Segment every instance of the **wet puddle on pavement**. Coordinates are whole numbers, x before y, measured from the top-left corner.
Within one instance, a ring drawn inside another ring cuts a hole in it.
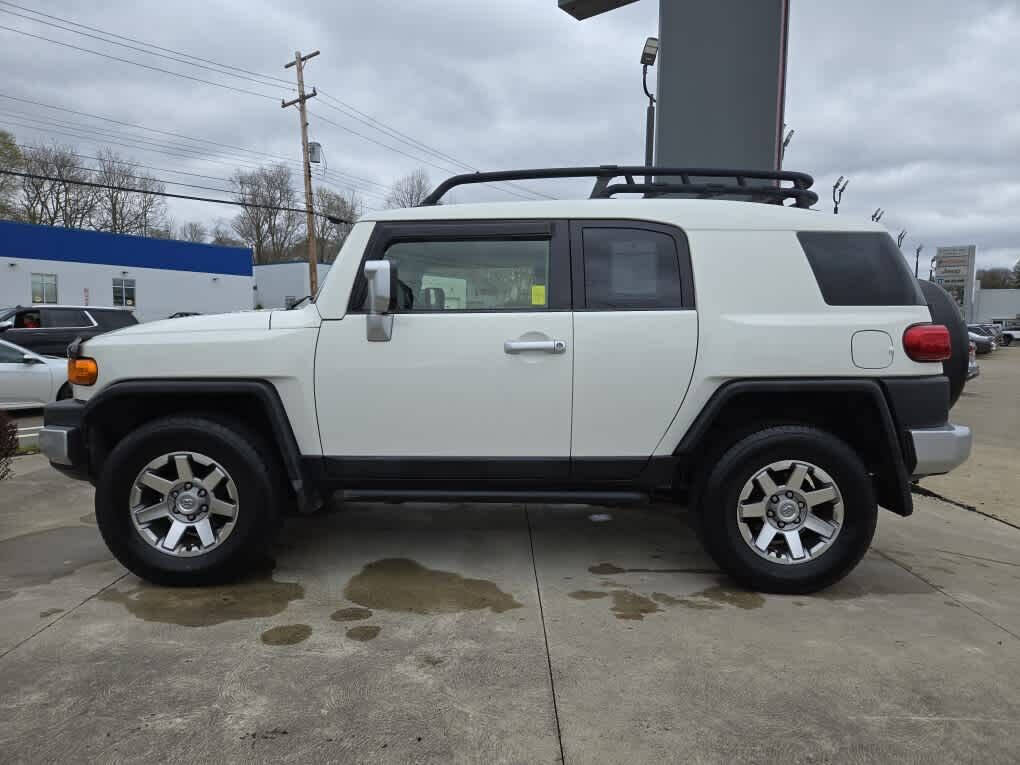
[[[312,628],[306,624],[295,624],[293,625],[284,625],[271,628],[263,632],[260,639],[262,643],[273,646],[290,645],[294,645],[302,642],[312,635]]]
[[[345,597],[352,602],[370,609],[421,614],[453,613],[489,609],[495,614],[522,607],[511,595],[501,590],[491,581],[467,578],[452,572],[430,569],[412,560],[402,558],[381,559],[365,565],[361,571],[350,579],[344,590]]]
[[[30,587],[49,583],[57,579],[68,575],[87,565],[113,560],[96,527],[70,527],[59,527],[30,533],[0,541],[0,579],[6,580],[18,587]]]
[[[145,621],[192,627],[212,626],[235,620],[270,617],[282,613],[292,601],[304,598],[304,587],[296,583],[276,581],[270,578],[262,578],[225,586],[181,588],[164,588],[142,583],[130,590],[109,589],[99,595],[97,599],[122,605],[133,615]]]

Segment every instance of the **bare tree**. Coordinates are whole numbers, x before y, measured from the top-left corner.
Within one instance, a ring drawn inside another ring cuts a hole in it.
[[[5,131],[0,130],[0,170],[21,171],[23,164],[22,155],[13,135]],[[0,174],[0,218],[16,217],[16,211],[14,199],[19,183],[18,177],[4,174]]]
[[[320,262],[332,263],[350,232],[353,224],[364,213],[364,203],[356,191],[352,190],[345,195],[324,187],[318,187],[315,192],[315,209],[318,214],[315,219],[316,237],[319,244]],[[328,220],[327,215],[345,222],[338,224],[334,224]]]
[[[26,222],[75,228],[88,227],[96,206],[96,189],[76,182],[92,180],[90,172],[74,149],[55,145],[48,146],[36,146],[28,148],[22,153],[24,172],[47,178],[22,178],[16,204],[19,218]]]
[[[190,221],[177,228],[176,239],[184,241],[198,243],[204,243],[208,240],[209,236],[208,230],[201,222]]]
[[[235,236],[229,222],[219,218],[214,225],[211,234],[211,243],[223,246],[234,246],[238,247],[245,246],[243,242]]]
[[[296,196],[288,167],[282,163],[264,167],[248,172],[237,171],[232,179],[236,199],[244,205],[241,212],[234,219],[231,225],[242,241],[253,249],[254,263],[259,264],[277,261],[285,258],[289,250],[300,237],[303,229],[302,215],[295,210]]]
[[[165,186],[151,176],[134,172],[135,167],[121,158],[110,149],[101,149],[99,157],[95,181],[107,187],[95,190],[97,198],[92,221],[94,227],[100,231],[148,236],[154,231],[169,228],[165,199],[151,192],[161,193],[165,191]]]
[[[392,208],[406,208],[419,206],[431,191],[431,185],[428,174],[424,169],[420,168],[412,173],[395,181],[386,197],[386,206]]]

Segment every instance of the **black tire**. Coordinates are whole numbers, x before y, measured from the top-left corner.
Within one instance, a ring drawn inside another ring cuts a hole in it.
[[[73,396],[73,391],[69,383],[64,383],[58,390],[56,397],[57,401],[69,399]]]
[[[1004,346],[1008,346],[1012,344],[1013,339],[1011,335],[1002,334],[1001,344]]]
[[[136,575],[155,584],[170,586],[195,586],[221,583],[237,579],[263,563],[278,526],[278,507],[280,503],[278,469],[262,439],[239,423],[197,416],[173,416],[148,423],[121,440],[106,459],[96,486],[95,508],[98,527],[106,543],[118,561]],[[129,495],[135,478],[145,465],[159,456],[177,451],[198,452],[211,458],[224,467],[236,485],[238,510],[234,529],[221,543],[206,553],[191,557],[176,557],[159,551],[143,539],[131,521]]]
[[[850,446],[830,433],[807,426],[785,425],[761,430],[739,440],[726,450],[712,468],[699,498],[698,515],[700,536],[707,550],[720,568],[746,587],[762,591],[793,594],[814,592],[826,588],[846,576],[860,561],[870,546],[877,523],[877,504],[871,480],[862,461]],[[737,522],[737,508],[742,488],[758,471],[776,461],[802,460],[816,465],[832,477],[843,498],[843,521],[837,537],[816,559],[792,565],[771,561],[754,552],[741,534]]]
[[[943,371],[949,380],[950,388],[950,408],[954,405],[962,392],[966,382],[969,365],[969,332],[960,310],[948,292],[935,283],[924,280],[918,280],[922,292],[929,307],[933,322],[947,327],[951,336],[952,352],[950,359],[943,362]]]

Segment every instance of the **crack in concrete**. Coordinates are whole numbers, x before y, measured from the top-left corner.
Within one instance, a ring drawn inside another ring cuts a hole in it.
[[[524,510],[529,539],[530,550],[541,622],[546,653],[548,671],[558,745],[560,754],[559,761],[565,765],[565,758],[556,691],[546,624],[535,555],[533,533],[527,505],[525,505]]]
[[[938,500],[951,505],[999,522],[1016,529],[1020,530],[1020,525],[1015,524],[979,509],[975,506],[952,499],[917,484],[911,484],[911,492],[921,496]]]

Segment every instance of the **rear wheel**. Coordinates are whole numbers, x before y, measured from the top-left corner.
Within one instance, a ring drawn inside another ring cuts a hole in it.
[[[1001,344],[1004,346],[1008,346],[1012,344],[1013,339],[1011,335],[1005,334],[1002,337]]]
[[[877,506],[871,481],[861,460],[848,445],[825,431],[803,426],[783,426],[764,429],[734,443],[715,464],[705,484],[698,506],[701,536],[709,553],[722,569],[749,588],[782,593],[805,593],[820,590],[840,580],[855,567],[870,546],[877,520]]]
[[[154,583],[166,585],[199,585],[226,581],[242,575],[262,559],[276,527],[278,487],[275,465],[266,457],[259,438],[236,423],[182,416],[155,421],[126,436],[108,456],[96,487],[96,519],[104,539],[118,560],[135,574]]]

